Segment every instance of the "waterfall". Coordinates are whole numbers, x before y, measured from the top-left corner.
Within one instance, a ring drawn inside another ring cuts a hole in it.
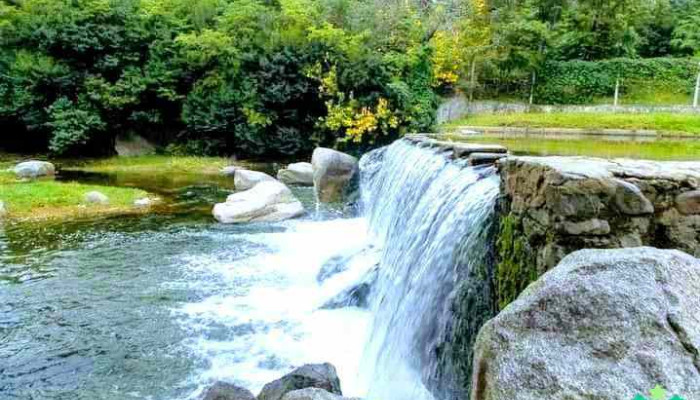
[[[369,300],[373,318],[370,334],[363,358],[361,371],[370,400],[422,400],[464,398],[463,383],[455,383],[459,375],[452,356],[471,348],[471,341],[462,337],[455,338],[462,343],[456,346],[454,337],[464,331],[465,321],[454,321],[465,301],[474,303],[474,296],[487,295],[488,279],[478,272],[488,260],[491,244],[490,235],[499,182],[493,167],[472,168],[460,161],[452,160],[432,149],[424,148],[400,140],[385,148],[366,155],[361,162],[363,212],[367,218],[372,239],[381,249],[378,277]],[[479,285],[465,285],[478,276],[482,277]],[[472,299],[464,299],[464,289],[468,286]],[[467,309],[473,309],[475,304],[467,304]],[[465,380],[466,372],[462,371],[461,380]]]

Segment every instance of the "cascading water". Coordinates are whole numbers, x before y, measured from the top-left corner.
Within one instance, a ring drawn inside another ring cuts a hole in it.
[[[452,362],[444,362],[449,345],[445,345],[454,329],[455,300],[464,280],[486,261],[490,244],[489,235],[499,183],[493,167],[473,168],[426,148],[421,148],[404,141],[398,141],[387,148],[365,157],[362,162],[364,212],[369,221],[371,238],[382,248],[378,276],[370,301],[373,320],[361,368],[369,399],[393,400],[447,398],[464,398],[452,382],[455,372],[450,370]]]
[[[488,233],[498,182],[491,169],[474,169],[423,148],[400,141],[363,157],[362,214],[357,219],[321,210],[304,218],[269,224],[221,225],[195,215],[155,215],[58,225],[41,234],[26,228],[0,227],[0,398],[30,398],[191,400],[199,398],[203,390],[217,380],[232,382],[258,393],[264,384],[305,363],[328,362],[336,365],[344,394],[372,400],[410,400],[467,398],[453,392],[452,382],[470,368],[452,361],[469,359],[470,340],[481,320],[473,318],[480,305],[468,299],[491,298],[481,290],[483,277],[471,278],[488,254]],[[316,206],[309,189],[292,188],[310,211]]]

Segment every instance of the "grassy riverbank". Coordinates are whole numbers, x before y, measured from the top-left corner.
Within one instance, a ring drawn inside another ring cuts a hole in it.
[[[3,201],[7,210],[7,218],[14,220],[41,220],[63,218],[78,218],[120,214],[126,214],[144,212],[145,208],[138,208],[133,205],[135,200],[148,196],[148,192],[137,189],[91,185],[74,182],[60,182],[48,179],[43,179],[32,181],[18,181],[10,172],[0,172],[0,201]],[[98,191],[106,195],[109,199],[109,204],[105,205],[91,204],[85,204],[84,195],[91,191]]]
[[[578,113],[512,113],[510,114],[482,114],[472,116],[452,122],[443,126],[444,130],[448,130],[463,126],[506,127],[551,128],[574,128],[595,130],[610,129],[643,130],[653,130],[665,133],[676,134],[691,134],[700,135],[700,115],[661,113],[635,114]]]
[[[72,165],[65,168],[67,170],[78,170],[86,172],[113,173],[167,174],[183,174],[218,175],[221,169],[227,165],[231,164],[228,159],[220,157],[195,157],[153,155],[151,156],[125,157],[114,157],[106,159],[91,160]]]

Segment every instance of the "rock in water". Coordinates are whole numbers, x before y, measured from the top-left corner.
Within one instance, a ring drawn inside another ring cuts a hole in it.
[[[54,176],[56,172],[55,166],[49,162],[32,160],[32,161],[23,162],[15,166],[13,170],[17,178],[24,179],[32,179],[40,177],[49,176]]]
[[[225,167],[220,170],[220,174],[229,177],[234,177],[235,179],[235,171],[239,170],[241,168],[239,167],[234,165],[230,165]]]
[[[213,215],[220,223],[266,222],[274,222],[292,218],[302,215],[304,211],[303,205],[294,196],[287,186],[275,180],[260,183],[249,190],[230,195],[225,203],[215,204],[213,211]]]
[[[84,199],[85,202],[91,204],[100,204],[104,205],[109,203],[109,198],[104,194],[98,191],[92,191],[85,194]]]
[[[226,382],[217,382],[207,390],[201,400],[255,400],[255,396],[248,390]]]
[[[284,169],[278,170],[277,179],[286,184],[294,185],[311,186],[313,185],[313,168],[311,163],[305,162],[291,163]]]
[[[524,291],[519,298],[483,327],[477,339],[472,384],[472,400],[498,400],[585,399],[608,400],[631,399],[659,385],[686,399],[700,399],[700,260],[679,251],[644,247],[614,250],[582,250],[565,257],[557,267],[549,271]]]
[[[305,388],[307,389],[296,390],[288,393],[281,400],[354,400],[348,398],[337,395],[318,388]]]
[[[259,183],[264,182],[276,181],[274,178],[262,172],[248,170],[242,169],[234,169],[234,184],[236,190],[247,190],[252,188]]]
[[[341,201],[348,193],[352,186],[354,181],[358,178],[358,162],[356,158],[344,153],[331,149],[318,147],[315,150],[312,157],[313,179],[315,191],[317,198],[320,202],[334,202]]]
[[[281,400],[287,393],[301,389],[312,388],[318,388],[337,395],[342,395],[339,378],[338,378],[335,367],[328,363],[322,364],[307,364],[295,370],[281,378],[265,385],[258,397],[258,400]]]

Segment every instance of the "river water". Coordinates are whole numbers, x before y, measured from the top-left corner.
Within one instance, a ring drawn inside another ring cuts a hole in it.
[[[0,399],[194,399],[206,385],[219,378],[234,382],[257,392],[263,384],[288,372],[291,367],[310,362],[332,362],[338,368],[345,392],[352,395],[362,390],[356,380],[370,313],[355,307],[327,310],[318,308],[349,283],[355,281],[373,261],[358,259],[347,266],[347,270],[319,283],[317,277],[323,263],[334,256],[354,252],[366,246],[366,220],[316,211],[304,218],[283,223],[230,226],[216,224],[208,214],[192,212],[52,225],[4,227],[0,237]],[[310,189],[300,189],[299,197],[307,200],[307,209],[314,210],[314,205],[308,203]]]
[[[169,206],[153,215],[101,219],[69,223],[11,224],[0,226],[0,399],[120,400],[124,399],[181,400],[197,398],[206,386],[217,380],[230,381],[257,393],[264,384],[305,363],[330,362],[337,367],[345,396],[366,396],[370,400],[433,400],[433,393],[445,393],[440,398],[465,398],[453,381],[464,374],[435,356],[449,348],[453,302],[458,285],[480,264],[488,263],[488,234],[499,183],[491,168],[474,169],[401,141],[362,163],[366,173],[362,183],[362,207],[360,213],[316,207],[310,187],[293,189],[309,212],[304,218],[271,224],[220,225],[210,216],[211,204],[222,200],[230,189],[225,183],[191,180],[166,185],[152,177],[121,177],[75,173],[65,178],[109,185],[138,186],[163,196]],[[373,288],[363,307],[324,307],[340,293],[374,275]]]

